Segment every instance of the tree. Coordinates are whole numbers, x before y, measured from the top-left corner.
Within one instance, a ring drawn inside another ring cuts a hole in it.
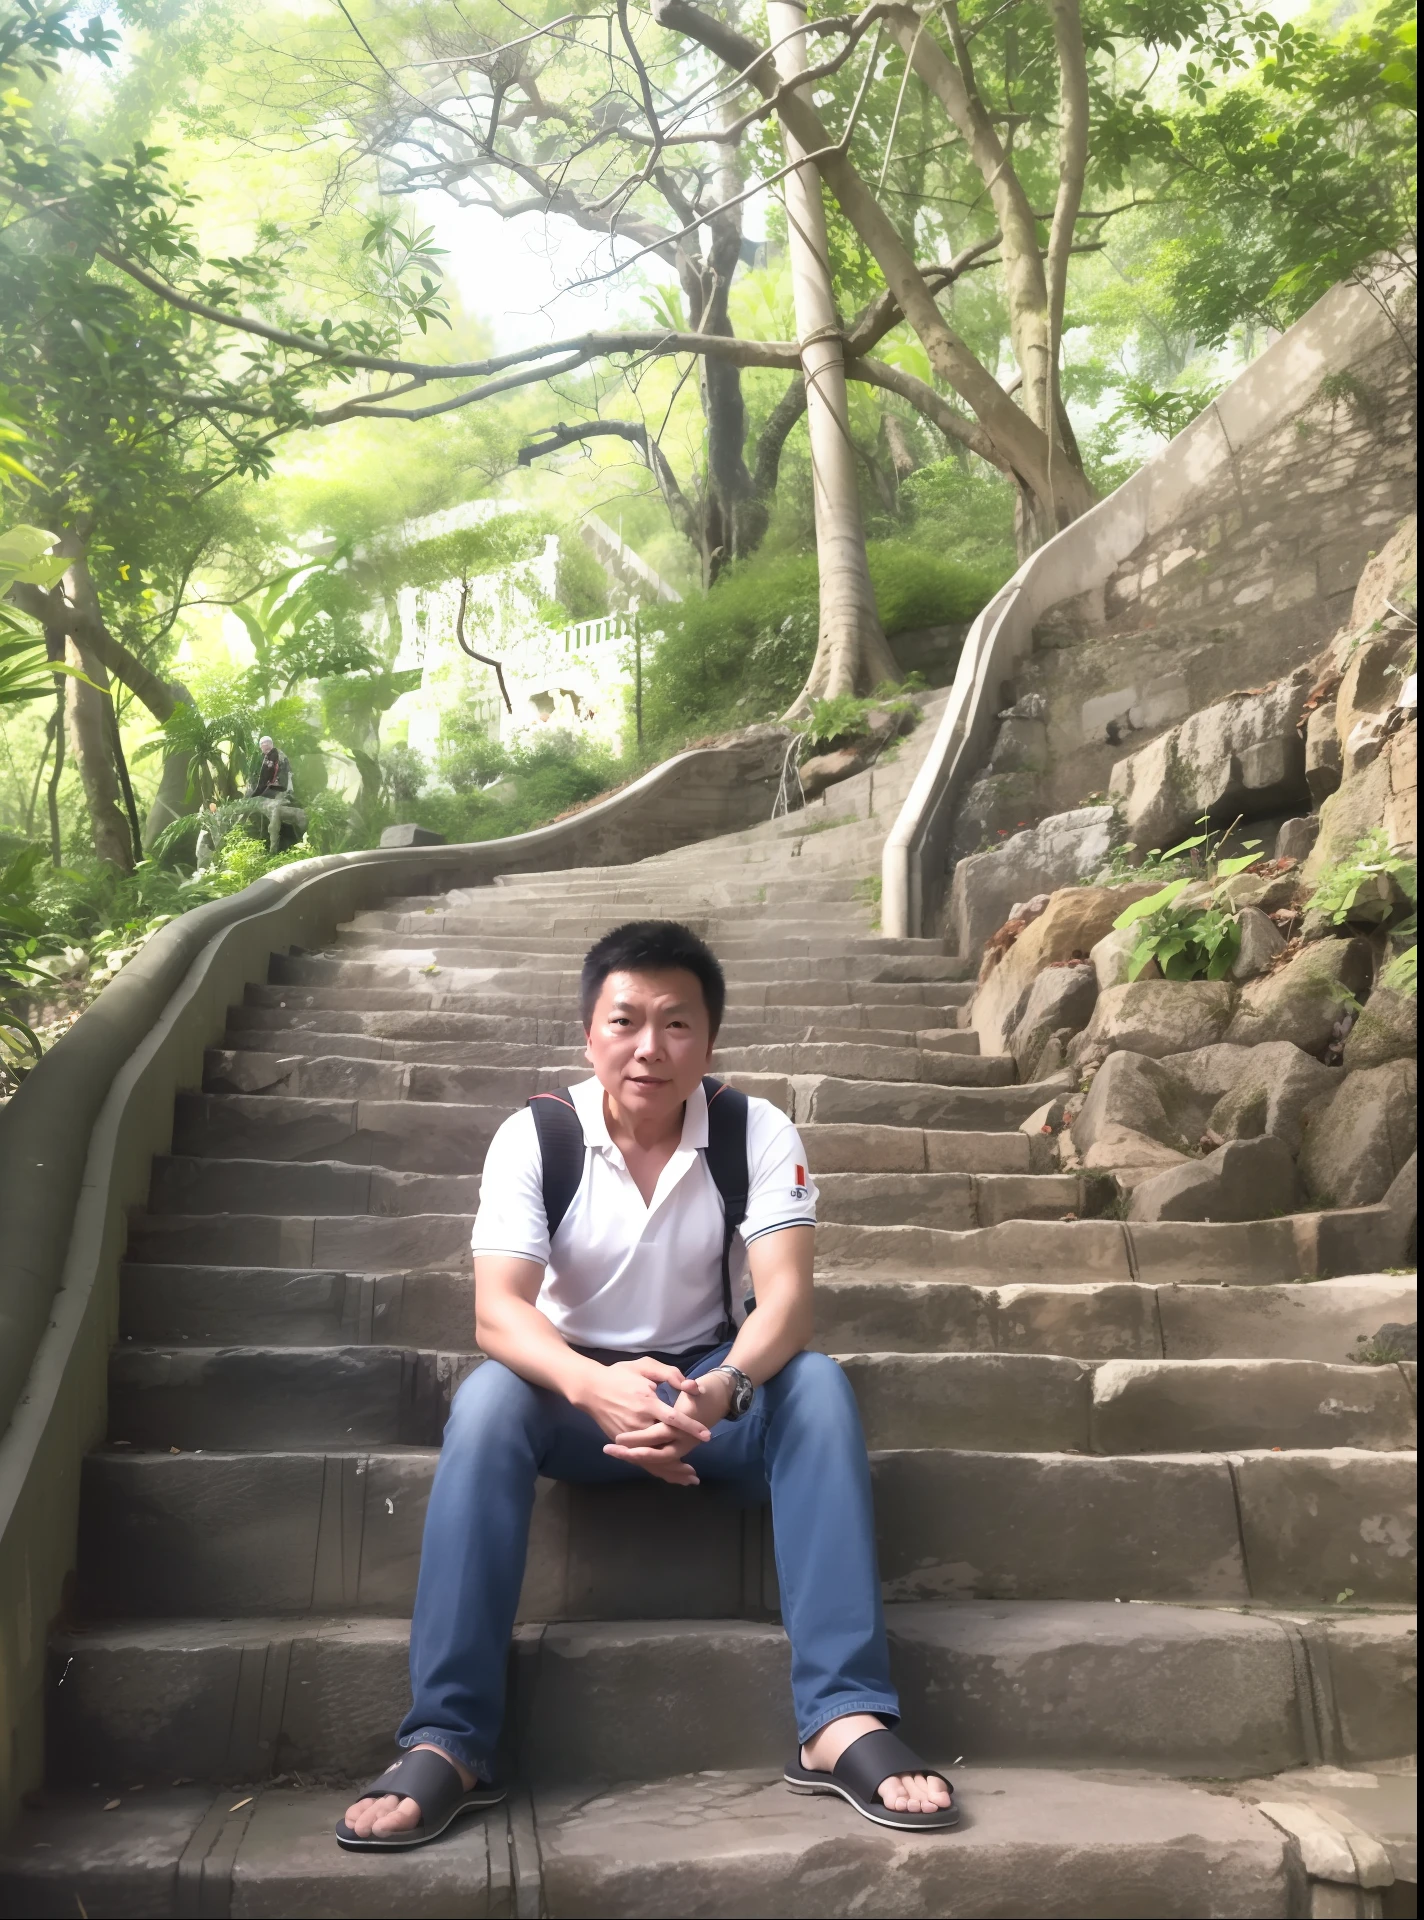
[[[811,451],[813,501],[821,588],[817,651],[805,686],[787,717],[807,712],[813,699],[868,691],[875,683],[900,677],[881,628],[867,562],[845,376],[845,347],[835,300],[820,179],[792,132],[785,131],[786,158],[792,166],[785,185],[788,239]],[[778,48],[778,72],[783,83],[805,70],[805,11],[799,0],[768,0],[768,27]]]

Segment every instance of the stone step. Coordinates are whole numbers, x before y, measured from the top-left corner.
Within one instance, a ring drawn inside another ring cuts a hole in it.
[[[431,946],[398,950],[370,949],[360,959],[316,954],[273,956],[269,978],[273,984],[333,986],[420,986],[434,976],[442,978],[446,991],[507,991],[534,996],[565,996],[575,1005],[579,982],[578,965],[525,967],[500,957],[488,965],[462,965]],[[742,961],[726,970],[729,1003],[754,1005],[756,988],[772,983],[784,988],[800,985],[852,984],[861,987],[889,984],[963,985],[963,967],[957,959],[932,957],[842,956],[818,958],[789,957]]]
[[[1387,1324],[1407,1324],[1417,1316],[1414,1280],[1380,1275],[1277,1286],[1203,1287],[1133,1283],[980,1286],[957,1281],[816,1280],[817,1346],[830,1351],[1051,1353],[1081,1359],[1295,1359],[1343,1363]],[[378,1274],[254,1267],[126,1264],[122,1270],[120,1338],[148,1345],[257,1346],[379,1345],[457,1351],[473,1341],[473,1302],[469,1275],[447,1270]]]
[[[480,1179],[478,1171],[458,1175],[414,1173],[320,1161],[299,1162],[201,1158],[167,1155],[154,1159],[149,1201],[150,1213],[198,1216],[213,1213],[384,1216],[456,1214],[471,1221],[479,1201]]]
[[[1346,1449],[1105,1457],[919,1449],[873,1454],[881,1576],[887,1600],[1006,1599],[1169,1600],[1185,1604],[1412,1604],[1413,1455]],[[78,1597],[86,1618],[224,1618],[309,1612],[410,1612],[434,1453],[415,1448],[174,1454],[115,1449],[89,1455],[83,1467]],[[539,1483],[521,1617],[539,1620],[755,1616],[776,1604],[766,1511],[741,1507],[713,1488],[687,1490],[648,1485],[581,1487]]]
[[[268,1051],[453,1062],[458,1064],[541,1065],[584,1065],[586,1036],[578,1022],[503,1022],[497,1017],[439,1014],[349,1013],[242,1008],[231,1009],[222,1048],[233,1051]],[[826,1020],[803,1028],[798,1018],[728,1022],[718,1034],[718,1061],[728,1052],[747,1047],[843,1044],[881,1048],[916,1049],[978,1057],[981,1041],[973,1029],[874,1028],[853,1023],[858,1009],[829,1009]],[[524,1027],[531,1031],[510,1033],[506,1027]]]
[[[820,1173],[812,1162],[820,1196],[817,1213],[821,1222],[867,1225],[900,1225],[909,1219],[932,1228],[964,1231],[997,1224],[1008,1219],[1062,1220],[1066,1214],[1083,1212],[1085,1178],[1077,1174],[1062,1175],[865,1172]]]
[[[383,1169],[462,1175],[481,1166],[491,1137],[511,1112],[508,1105],[284,1098],[265,1095],[243,1096],[180,1092],[175,1099],[174,1150],[183,1155],[289,1161],[330,1160]]]
[[[1124,1223],[1113,1220],[1052,1221],[1009,1220],[995,1227],[959,1232],[915,1226],[848,1226],[828,1222],[816,1232],[819,1270],[848,1278],[858,1272],[890,1279],[926,1278],[935,1274],[980,1275],[1004,1281],[1132,1281],[1216,1285],[1237,1283],[1247,1273],[1255,1284],[1281,1284],[1298,1278],[1302,1270],[1301,1241],[1319,1216],[1304,1215],[1247,1223]]]
[[[534,926],[527,911],[497,917],[479,909],[427,908],[417,912],[375,910],[359,914],[338,929],[337,947],[344,949],[387,943],[403,944],[406,937],[435,944],[475,943],[494,952],[566,957],[570,963],[580,963],[591,942],[605,929],[592,925],[556,932],[542,924]],[[741,912],[713,924],[704,920],[695,930],[710,940],[724,965],[741,956],[754,958],[764,950],[788,954],[802,952],[808,957],[843,954],[945,957],[942,939],[901,939],[820,927],[799,931],[791,918]]]
[[[531,981],[527,991],[455,990],[452,974],[427,975],[399,969],[400,979],[394,985],[361,987],[283,982],[249,985],[244,996],[246,1004],[284,1008],[328,1007],[348,1011],[444,1011],[531,1018],[571,1019],[577,1011],[576,989],[550,994]],[[808,1024],[825,1018],[827,1008],[859,1007],[862,1019],[873,1026],[930,1024],[924,1009],[936,1017],[958,1009],[968,999],[963,982],[927,983],[895,981],[859,982],[797,980],[769,986],[750,986],[740,989],[730,1007],[734,1018],[754,1016],[764,1010],[794,1009]],[[899,1018],[889,1018],[892,1009],[899,1009]]]
[[[294,1269],[359,1267],[374,1274],[423,1267],[469,1272],[472,1213],[434,1213],[380,1216],[343,1214],[318,1215],[235,1213],[135,1213],[131,1215],[128,1259],[137,1263],[207,1265],[224,1263]]]
[[[480,1174],[431,1175],[352,1166],[336,1161],[285,1162],[167,1155],[155,1158],[150,1189],[149,1212],[197,1216],[211,1213],[394,1216],[456,1213],[472,1219],[479,1201]],[[944,1172],[851,1172],[818,1175],[821,1220],[858,1224],[899,1223],[910,1217],[936,1227],[968,1229],[1012,1218],[1058,1219],[1083,1207],[1081,1175],[978,1175]]]
[[[1141,1773],[1099,1774],[967,1764],[953,1768],[967,1817],[954,1836],[894,1834],[859,1819],[837,1799],[793,1797],[775,1769],[696,1774],[613,1788],[604,1781],[523,1794],[488,1815],[467,1818],[439,1844],[403,1854],[343,1853],[330,1838],[351,1793],[338,1787],[171,1788],[148,1790],[106,1813],[109,1786],[55,1794],[23,1819],[0,1863],[0,1890],[13,1912],[39,1916],[85,1914],[169,1914],[190,1885],[201,1888],[205,1912],[253,1916],[517,1914],[651,1916],[860,1916],[880,1910],[891,1885],[898,1915],[974,1920],[983,1915],[1150,1915],[1162,1920],[1259,1920],[1307,1910],[1296,1842],[1243,1798]]]
[[[512,1109],[501,1105],[299,1099],[276,1096],[179,1093],[176,1104],[174,1147],[178,1154],[199,1157],[305,1161],[328,1160],[399,1170],[463,1174],[481,1169],[487,1142]],[[1028,1172],[1030,1165],[1030,1141],[1017,1130],[985,1133],[876,1125],[807,1123],[800,1130],[814,1169],[830,1172]]]
[[[205,1056],[204,1091],[220,1093],[273,1094],[299,1098],[452,1101],[461,1104],[500,1104],[512,1110],[536,1094],[587,1076],[587,1066],[569,1049],[562,1063],[546,1067],[461,1065],[468,1050],[463,1042],[374,1042],[390,1054],[427,1047],[454,1054],[454,1059],[365,1058],[348,1053],[262,1052],[210,1048]],[[849,1085],[891,1085],[913,1091],[1010,1087],[1014,1066],[1009,1056],[979,1056],[900,1047],[871,1047],[831,1042],[825,1045],[771,1046],[719,1050],[713,1064],[724,1075],[827,1078]]]
[[[1143,1766],[1163,1773],[1245,1778],[1317,1762],[1356,1763],[1411,1751],[1412,1615],[1339,1612],[1332,1618],[1169,1606],[1014,1602],[898,1605],[886,1609],[892,1672],[905,1703],[904,1735],[922,1752],[984,1764]],[[124,1623],[57,1634],[50,1652],[66,1683],[50,1695],[49,1752],[53,1779],[85,1787],[96,1777],[127,1789],[187,1779],[261,1781],[283,1774],[371,1776],[388,1763],[393,1733],[409,1704],[407,1621],[359,1617]],[[513,1648],[500,1774],[528,1785],[658,1778],[685,1761],[688,1724],[698,1726],[698,1756],[712,1769],[778,1766],[796,1747],[786,1638],[774,1621],[539,1624],[521,1629]]]
[[[928,1447],[1004,1453],[1056,1451],[1108,1455],[1263,1447],[1410,1450],[1417,1444],[1411,1366],[1356,1366],[1296,1360],[1108,1360],[1096,1364],[1056,1355],[994,1352],[891,1353],[840,1356],[857,1397],[868,1446],[881,1449]],[[207,1348],[120,1344],[110,1356],[109,1383],[110,1433],[143,1449],[224,1450],[439,1444],[455,1388],[481,1361],[467,1335],[460,1351],[446,1353],[370,1345]]]

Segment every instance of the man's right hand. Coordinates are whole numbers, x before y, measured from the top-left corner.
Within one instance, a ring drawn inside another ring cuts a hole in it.
[[[710,1430],[691,1413],[670,1405],[657,1394],[656,1386],[664,1383],[683,1393],[690,1383],[678,1369],[647,1357],[595,1368],[576,1403],[594,1419],[610,1440],[659,1425],[686,1437],[688,1449],[710,1439]],[[665,1450],[655,1469],[650,1463],[645,1468],[655,1477],[677,1485],[696,1486],[699,1478],[685,1460],[669,1458]]]

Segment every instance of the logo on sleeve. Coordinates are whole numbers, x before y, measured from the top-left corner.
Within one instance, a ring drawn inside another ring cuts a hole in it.
[[[795,1182],[790,1191],[790,1198],[799,1201],[808,1198],[807,1177],[806,1167],[798,1163],[795,1167]]]

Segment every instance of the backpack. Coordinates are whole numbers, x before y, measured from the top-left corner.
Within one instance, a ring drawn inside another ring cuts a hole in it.
[[[733,1239],[746,1214],[749,1188],[747,1145],[748,1096],[709,1075],[702,1080],[708,1107],[707,1163],[726,1213],[721,1258],[722,1325],[718,1340],[732,1337],[736,1330],[731,1297],[730,1258]],[[529,1101],[541,1150],[543,1199],[551,1241],[583,1179],[585,1148],[584,1132],[569,1089],[534,1095]]]

